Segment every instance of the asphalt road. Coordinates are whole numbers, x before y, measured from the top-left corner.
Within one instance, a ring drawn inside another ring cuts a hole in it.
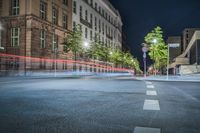
[[[0,133],[200,133],[200,83],[174,82],[148,82],[129,79],[57,79],[31,79],[9,78],[0,78]]]

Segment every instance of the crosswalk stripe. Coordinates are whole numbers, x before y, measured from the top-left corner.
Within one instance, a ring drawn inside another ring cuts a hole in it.
[[[146,93],[146,95],[152,96],[156,96],[157,94],[157,92],[155,91],[151,91],[147,90]]]
[[[135,127],[134,132],[132,133],[161,133],[161,129],[160,128],[156,128],[142,127]]]
[[[144,103],[143,110],[156,110],[156,111],[160,110],[159,101],[157,100],[145,100]]]
[[[147,85],[147,88],[152,89],[156,88],[153,86],[155,85]]]

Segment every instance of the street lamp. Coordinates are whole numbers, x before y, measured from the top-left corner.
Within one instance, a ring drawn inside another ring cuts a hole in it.
[[[55,55],[54,60],[55,60],[54,63],[54,77],[57,77],[57,60],[58,48],[56,46],[54,49],[54,57]]]
[[[157,39],[153,39],[153,42],[154,44],[157,43]]]
[[[84,48],[88,48],[89,47],[89,43],[88,42],[84,42]]]
[[[155,60],[153,66],[154,75],[156,75],[155,66],[155,62],[156,64]],[[156,44],[158,42],[157,39],[153,39],[152,43],[153,41],[153,44]],[[154,53],[154,49],[153,52],[153,58],[155,58]]]
[[[85,61],[87,57],[86,56],[86,52],[89,47],[89,44],[86,40],[83,44],[84,49],[85,49],[84,59]],[[88,67],[87,69],[87,64],[85,64],[86,68],[85,68],[87,72]]]
[[[145,54],[148,52],[148,48],[146,44],[145,43],[141,44],[143,45],[142,49],[143,53],[143,57],[144,65],[144,76],[146,79],[146,65],[147,67],[146,59],[147,55]]]

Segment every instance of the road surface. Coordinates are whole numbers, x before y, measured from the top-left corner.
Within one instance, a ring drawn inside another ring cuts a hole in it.
[[[62,78],[54,79],[35,79],[13,78],[0,78],[0,133],[200,133],[200,83],[184,82],[148,82],[122,78],[114,79],[109,78],[103,79],[89,79],[91,78],[77,79]]]

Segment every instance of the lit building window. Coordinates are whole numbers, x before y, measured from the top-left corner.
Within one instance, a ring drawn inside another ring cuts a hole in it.
[[[46,40],[45,42],[46,38],[46,32],[43,30],[41,30],[40,33],[40,48],[45,48],[45,46]]]
[[[20,28],[12,28],[11,31],[11,46],[14,47],[19,46],[20,32]]]
[[[11,15],[19,15],[19,8],[20,10],[19,5],[19,0],[11,0]]]
[[[41,19],[46,20],[47,16],[47,4],[45,2],[41,1],[40,2],[40,17]]]

